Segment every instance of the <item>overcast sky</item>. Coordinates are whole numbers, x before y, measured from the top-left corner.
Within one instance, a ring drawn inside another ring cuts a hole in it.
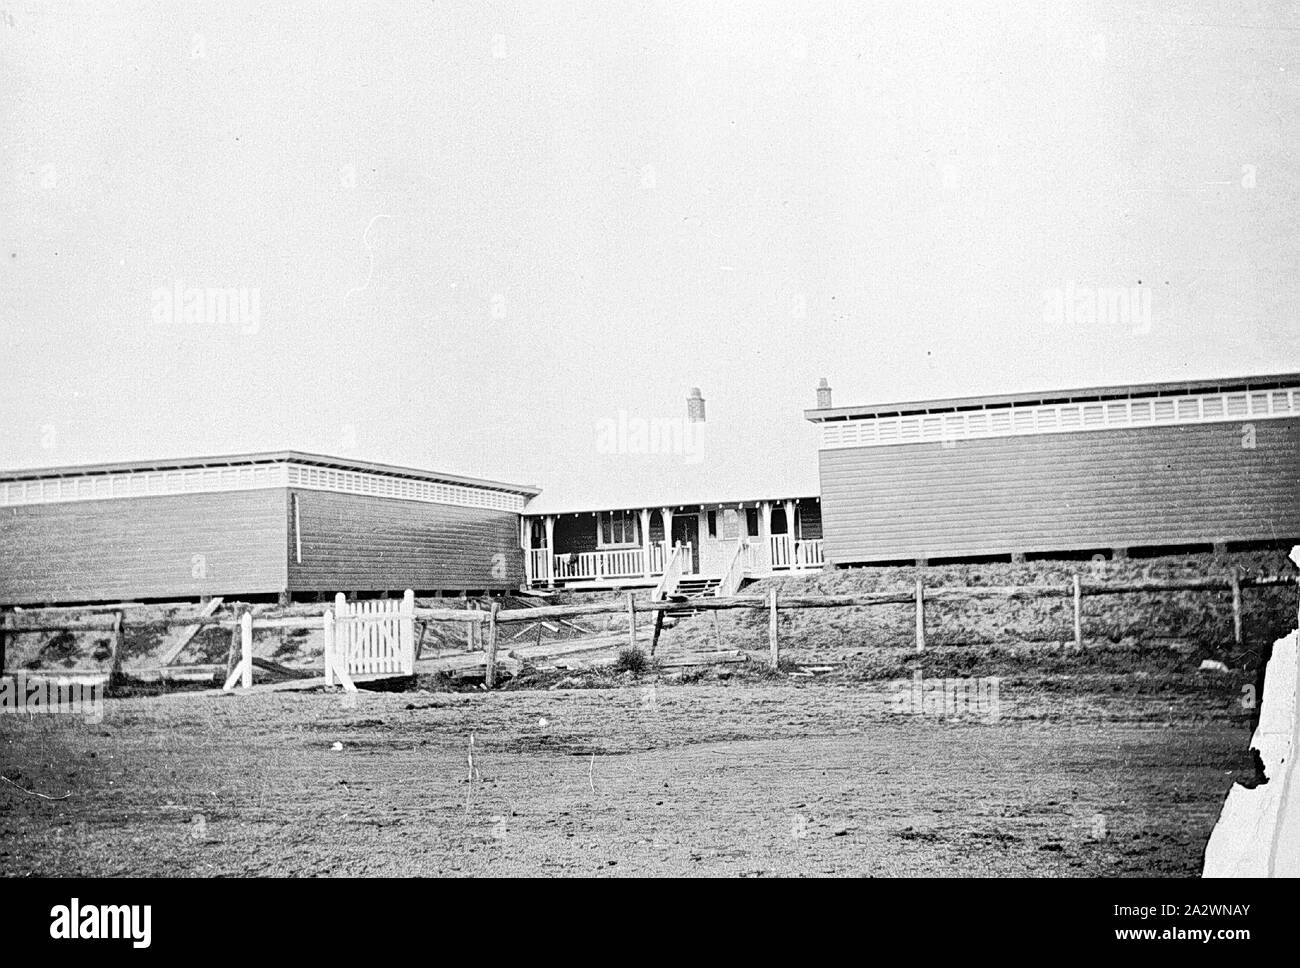
[[[801,416],[825,375],[839,404],[1299,370],[1297,148],[1300,143],[1300,21],[1291,2],[1237,3],[447,3],[15,3],[0,9],[0,468],[290,448],[540,484],[552,505],[816,493],[815,434]],[[692,385],[706,397],[708,435],[658,454],[610,428],[682,419]],[[1053,294],[1103,289],[1132,302],[1133,314],[1053,312]],[[239,290],[245,315],[220,305],[215,290]]]

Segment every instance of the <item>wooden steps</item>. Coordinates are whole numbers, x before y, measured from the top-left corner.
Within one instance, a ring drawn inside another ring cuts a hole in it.
[[[683,576],[678,583],[675,593],[669,599],[675,603],[680,601],[680,605],[664,612],[665,619],[676,619],[696,615],[696,610],[690,606],[690,600],[712,596],[722,580],[718,577]]]

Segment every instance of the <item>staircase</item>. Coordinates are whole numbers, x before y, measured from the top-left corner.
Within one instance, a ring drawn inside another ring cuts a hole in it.
[[[664,616],[666,620],[687,617],[697,614],[697,610],[690,605],[690,600],[712,596],[719,584],[721,579],[717,577],[706,577],[684,576],[680,580],[674,593],[669,599],[675,604],[672,608],[665,610]]]

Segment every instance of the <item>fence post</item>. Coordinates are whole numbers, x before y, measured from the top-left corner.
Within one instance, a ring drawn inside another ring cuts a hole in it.
[[[637,647],[636,632],[636,613],[633,592],[629,591],[627,594],[627,609],[629,625],[629,647],[634,649]]]
[[[1077,573],[1072,576],[1073,590],[1073,619],[1074,645],[1077,650],[1081,650],[1083,646],[1081,616],[1081,605],[1082,597],[1080,577]]]
[[[923,578],[918,576],[915,583],[915,596],[916,652],[923,652],[925,648],[925,618]]]
[[[1231,578],[1232,590],[1232,601],[1235,645],[1239,648],[1243,646],[1242,603],[1239,567],[1234,567]]]
[[[335,680],[334,671],[335,635],[335,624],[333,611],[327,608],[323,616],[323,630],[325,673],[325,687],[332,687]]]
[[[491,604],[488,620],[489,624],[486,661],[485,684],[489,690],[495,687],[496,668],[497,640],[498,634],[497,615],[500,603],[494,600]]]
[[[253,617],[251,611],[245,611],[241,619],[241,641],[242,687],[246,689],[251,688],[253,684],[252,665],[253,631]]]
[[[770,652],[769,665],[772,670],[778,670],[779,666],[778,606],[777,601],[777,590],[774,588],[769,591],[769,599],[768,603],[769,611],[769,646]]]
[[[237,619],[230,628],[226,673],[225,681],[228,682],[238,667],[238,661],[240,637],[240,627]]]
[[[1300,567],[1300,545],[1292,547],[1288,557],[1297,567]],[[1297,621],[1300,625],[1300,598],[1298,598],[1297,605]],[[1300,591],[1300,582],[1297,582],[1297,590]]]
[[[115,613],[114,623],[112,635],[111,656],[111,663],[109,677],[109,684],[110,688],[117,685],[121,678],[122,654],[124,650],[124,612],[120,611]]]
[[[413,589],[407,589],[404,593],[400,610],[399,640],[402,648],[402,668],[404,673],[408,675],[414,674],[415,648],[414,625],[414,612],[415,606]]]

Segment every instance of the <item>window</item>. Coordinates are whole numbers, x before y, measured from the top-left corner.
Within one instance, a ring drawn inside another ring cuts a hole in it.
[[[740,536],[740,521],[738,513],[735,509],[725,509],[723,517],[723,538],[727,540],[737,540]]]
[[[635,546],[640,545],[638,521],[638,515],[631,511],[615,511],[600,513],[599,544],[603,546]]]
[[[718,533],[717,526],[717,510],[711,510],[707,512],[707,529],[709,538],[716,538]]]
[[[747,534],[750,536],[757,536],[760,534],[759,523],[759,513],[757,508],[747,508],[746,513]]]

